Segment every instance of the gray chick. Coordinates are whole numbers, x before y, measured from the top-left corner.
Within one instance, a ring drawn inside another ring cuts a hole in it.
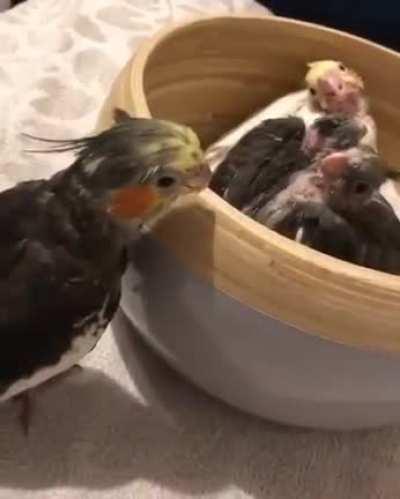
[[[209,187],[238,209],[244,210],[251,215],[252,209],[256,210],[259,203],[263,204],[287,186],[289,177],[295,172],[303,170],[308,167],[317,154],[327,154],[331,151],[345,149],[358,145],[366,130],[365,126],[357,119],[351,119],[337,115],[329,115],[316,120],[308,130],[303,120],[297,117],[278,118],[266,120],[245,135],[229,152],[214,174]]]
[[[378,190],[387,177],[385,163],[371,148],[351,148],[346,151],[332,153],[318,160],[307,169],[292,176],[287,187],[259,209],[254,218],[266,226],[290,238],[335,257],[368,267],[396,274],[400,273],[400,223],[393,209]]]

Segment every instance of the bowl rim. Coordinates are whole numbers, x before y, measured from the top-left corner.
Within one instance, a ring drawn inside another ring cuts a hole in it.
[[[280,258],[296,263],[302,271],[325,276],[332,286],[354,291],[355,295],[367,297],[392,306],[400,304],[400,277],[349,263],[319,252],[278,234],[251,219],[224,201],[209,189],[197,195],[203,204],[224,215],[237,229],[237,234],[243,237],[249,236],[252,242],[261,248],[267,246],[280,254]],[[144,76],[149,56],[158,45],[178,32],[194,25],[225,21],[235,22],[242,19],[261,21],[265,23],[287,25],[296,25],[308,29],[331,33],[366,45],[400,59],[400,54],[393,50],[361,37],[342,31],[308,22],[282,17],[255,14],[251,11],[213,16],[200,16],[178,23],[173,23],[155,33],[151,38],[142,42],[133,58],[129,71],[130,94],[135,96],[135,111],[137,116],[152,117],[146,98],[144,84]],[[342,337],[326,336],[314,332],[301,330],[306,334],[317,336],[346,345],[369,350],[379,349],[387,352],[400,351],[400,336],[394,348],[392,335],[385,335],[385,331],[377,331],[371,343],[371,334],[366,341],[351,340],[348,344]],[[251,307],[269,315],[266,311],[253,306]]]

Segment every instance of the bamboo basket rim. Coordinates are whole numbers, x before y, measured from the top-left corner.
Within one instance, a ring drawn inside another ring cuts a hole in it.
[[[400,276],[393,275],[359,266],[337,259],[314,250],[278,234],[251,219],[231,206],[208,189],[198,195],[202,205],[227,218],[229,223],[236,224],[238,233],[249,242],[267,252],[287,265],[298,268],[303,272],[311,274],[320,280],[324,280],[333,287],[353,295],[354,299],[386,304],[389,308],[400,304]],[[349,40],[368,45],[372,48],[400,58],[400,54],[373,42],[345,32],[307,22],[280,17],[266,16],[245,12],[240,13],[197,17],[188,21],[173,23],[157,32],[152,38],[142,42],[131,63],[128,73],[128,92],[135,97],[135,108],[137,116],[150,117],[151,113],[147,102],[144,85],[144,77],[149,57],[163,41],[195,25],[223,22],[236,22],[243,19],[272,24],[295,25],[305,28],[336,34]],[[393,347],[385,348],[385,331],[377,331],[373,342],[374,346],[385,351],[393,351]],[[366,346],[362,341],[354,343],[350,341],[347,346],[362,348]],[[313,336],[322,336],[314,331],[303,331]],[[327,339],[335,341],[331,334]],[[391,343],[387,337],[387,346]],[[336,341],[343,344],[343,340]]]

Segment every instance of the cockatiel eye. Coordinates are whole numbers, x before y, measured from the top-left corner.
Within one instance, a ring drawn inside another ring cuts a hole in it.
[[[346,71],[346,67],[342,64],[339,64],[339,69],[342,71]]]
[[[166,188],[170,187],[176,183],[177,181],[178,180],[172,177],[173,176],[165,175],[157,180],[157,186],[160,188]]]
[[[160,190],[167,190],[172,188],[177,187],[182,184],[183,178],[179,172],[167,167],[159,167],[153,175],[148,179],[148,183],[152,184]]]
[[[353,193],[357,195],[363,195],[370,191],[370,187],[368,183],[364,181],[358,181],[360,182],[356,182],[353,186]]]

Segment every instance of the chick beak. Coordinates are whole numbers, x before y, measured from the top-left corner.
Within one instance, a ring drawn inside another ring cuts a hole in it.
[[[325,77],[318,80],[318,85],[323,94],[327,97],[334,98],[339,98],[343,95],[344,91],[345,85],[343,81],[340,76],[335,73],[331,73]]]
[[[358,110],[360,91],[356,85],[344,79],[339,72],[333,71],[324,77],[319,79],[317,83],[318,93],[320,96],[322,107],[329,112],[335,112],[354,113]]]
[[[367,204],[371,208],[373,212],[379,215],[383,220],[394,213],[392,207],[380,192],[376,190],[371,196]]]
[[[123,188],[117,191],[113,194],[108,210],[108,212],[117,217],[123,219],[128,219],[132,220],[138,218],[143,218],[154,210],[161,201],[161,198],[156,189],[148,185],[140,185]]]
[[[383,197],[381,193],[376,190],[365,203],[359,215],[364,226],[368,231],[381,241],[390,240],[397,245],[400,245],[400,221],[390,203]]]

